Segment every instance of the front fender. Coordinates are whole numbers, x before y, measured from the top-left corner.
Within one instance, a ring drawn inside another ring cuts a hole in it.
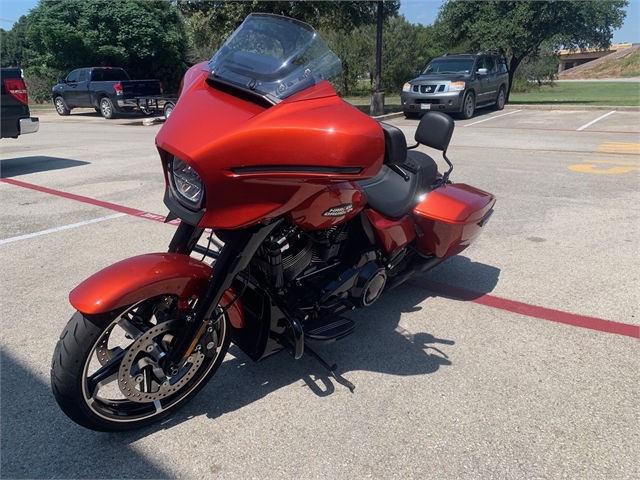
[[[129,258],[107,267],[87,279],[70,292],[69,299],[74,308],[87,315],[105,313],[159,295],[175,295],[183,299],[191,299],[199,296],[212,275],[212,267],[187,255],[171,253],[152,253]],[[228,311],[231,323],[236,328],[242,328],[244,324],[244,314],[239,298]],[[224,306],[236,296],[232,288],[225,292],[220,303]]]

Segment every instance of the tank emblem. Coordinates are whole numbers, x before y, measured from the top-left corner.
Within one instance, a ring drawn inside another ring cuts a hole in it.
[[[338,217],[343,216],[353,211],[354,207],[352,203],[344,204],[339,206],[333,207],[324,212],[321,216],[330,217]]]

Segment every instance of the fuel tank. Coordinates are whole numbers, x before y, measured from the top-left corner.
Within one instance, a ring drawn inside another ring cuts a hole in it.
[[[324,81],[272,106],[217,89],[202,69],[202,64],[193,67],[186,75],[184,88],[173,112],[155,139],[167,174],[167,163],[173,155],[186,162],[198,173],[205,186],[205,211],[198,226],[219,229],[243,228],[285,214],[333,184],[351,183],[376,176],[382,165],[384,153],[384,135],[379,123],[340,99],[329,82]],[[319,225],[325,223],[320,219],[307,219],[312,224]]]

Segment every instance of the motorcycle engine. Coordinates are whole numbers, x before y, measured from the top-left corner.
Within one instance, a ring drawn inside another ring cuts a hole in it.
[[[351,247],[345,248],[350,234],[349,227],[344,224],[329,229],[317,231],[304,231],[292,226],[287,227],[266,241],[263,245],[259,254],[259,265],[269,278],[272,286],[290,296],[290,304],[294,304],[304,310],[312,309],[320,315],[320,311],[333,312],[357,306],[366,307],[376,301],[382,292],[386,283],[387,275],[375,251],[367,251],[363,253],[355,253]],[[354,237],[354,244],[360,243]],[[352,253],[345,254],[345,249]]]

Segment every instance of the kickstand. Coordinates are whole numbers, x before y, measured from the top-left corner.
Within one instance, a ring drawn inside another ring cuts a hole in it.
[[[335,372],[337,366],[335,363],[331,366],[325,362],[322,358],[305,343],[305,347],[304,351],[319,362],[330,374],[338,383],[348,388],[353,393],[355,389],[355,385],[354,385],[339,374]]]

